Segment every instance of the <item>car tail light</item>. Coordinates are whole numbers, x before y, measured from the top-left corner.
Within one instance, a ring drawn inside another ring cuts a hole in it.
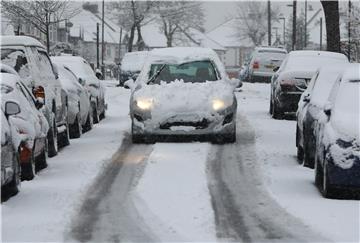
[[[253,68],[254,69],[258,69],[259,67],[259,62],[258,61],[254,61],[253,66],[252,64]]]
[[[31,155],[32,151],[27,147],[25,145],[21,145],[20,150],[20,162],[22,163],[26,163],[30,162]]]
[[[45,99],[45,91],[43,87],[41,86],[39,86],[33,89],[33,93],[36,98],[41,98]]]

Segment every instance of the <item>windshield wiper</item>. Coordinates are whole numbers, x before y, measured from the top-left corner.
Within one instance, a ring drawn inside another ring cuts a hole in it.
[[[163,64],[157,72],[149,79],[147,83],[149,84],[150,83],[154,82],[155,79],[159,76],[161,72],[164,68],[166,65],[167,64]]]

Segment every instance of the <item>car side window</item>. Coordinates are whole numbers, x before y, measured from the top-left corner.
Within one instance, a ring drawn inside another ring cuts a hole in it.
[[[309,83],[308,88],[309,93],[311,93],[314,88],[319,75],[319,71],[316,72],[316,73],[312,78]]]
[[[46,52],[38,50],[39,56],[38,54],[39,59],[39,63],[41,72],[43,76],[49,78],[53,80],[55,80],[55,76],[53,72],[52,66],[50,60],[47,55]]]

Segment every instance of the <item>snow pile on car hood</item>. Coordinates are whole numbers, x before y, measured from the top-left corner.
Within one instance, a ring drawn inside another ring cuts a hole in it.
[[[224,102],[229,107],[233,102],[233,87],[224,81],[214,81],[202,83],[185,83],[181,80],[176,80],[169,83],[162,82],[159,86],[158,84],[150,85],[145,85],[140,89],[134,92],[133,99],[135,102],[141,100],[151,100],[152,104],[151,115],[153,121],[160,121],[166,117],[170,117],[178,115],[192,114],[196,114],[195,120],[205,117],[210,117],[211,115],[216,113],[212,107],[212,101],[216,99]]]

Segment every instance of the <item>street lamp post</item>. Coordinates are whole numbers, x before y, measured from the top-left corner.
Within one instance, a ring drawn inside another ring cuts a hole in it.
[[[285,37],[286,38],[285,36],[286,32],[285,34],[286,26],[285,27],[286,19],[285,17],[281,17],[278,19],[283,20],[283,43],[285,46],[285,39],[286,41]]]

